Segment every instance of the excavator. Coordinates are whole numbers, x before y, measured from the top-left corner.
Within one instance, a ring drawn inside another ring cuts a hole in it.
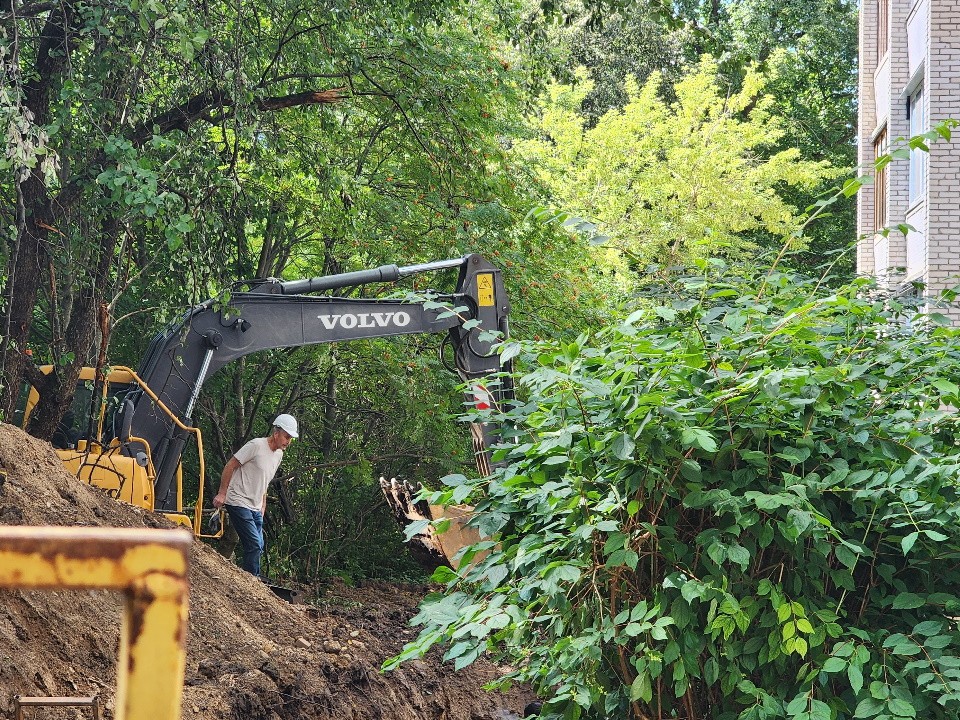
[[[212,298],[194,307],[153,338],[137,370],[118,366],[107,369],[106,380],[98,383],[95,368],[84,368],[72,410],[65,416],[71,425],[59,429],[58,455],[76,478],[105,490],[116,499],[163,515],[201,537],[218,537],[223,531],[209,532],[211,509],[204,509],[205,468],[202,436],[191,416],[204,382],[234,359],[262,350],[425,333],[446,333],[459,376],[466,385],[466,403],[481,408],[507,400],[511,387],[497,377],[505,370],[492,346],[496,339],[508,337],[509,306],[500,270],[478,254],[404,267],[392,265],[301,280],[257,279],[237,282],[228,298]],[[453,293],[429,293],[415,300],[363,299],[336,296],[335,291],[376,283],[391,283],[413,275],[442,270],[460,271]],[[436,562],[455,565],[455,551],[477,538],[465,523],[469,508],[445,512],[451,522],[441,538],[429,527],[412,539],[413,545]],[[445,510],[418,502],[409,484],[380,480],[392,512],[400,522],[441,517]],[[479,471],[488,475],[494,428],[474,423],[471,429]],[[185,498],[183,453],[190,441],[195,442],[200,466],[196,497]],[[19,423],[25,428],[38,396],[35,389],[29,388]]]

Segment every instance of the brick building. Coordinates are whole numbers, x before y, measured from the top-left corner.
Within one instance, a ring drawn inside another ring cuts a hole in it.
[[[875,157],[898,145],[898,141],[929,130],[932,123],[948,118],[960,119],[960,0],[861,0],[859,105],[859,161],[863,167],[871,167]],[[931,143],[930,152],[912,151],[909,160],[896,160],[876,174],[875,185],[860,190],[858,208],[858,271],[874,275],[894,286],[914,280],[926,283],[929,295],[960,283],[960,141]],[[876,233],[878,228],[906,223],[916,229],[905,236],[896,230],[885,237]]]

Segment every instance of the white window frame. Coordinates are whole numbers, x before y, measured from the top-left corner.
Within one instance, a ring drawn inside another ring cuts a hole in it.
[[[887,217],[889,165],[875,171],[874,186],[874,202],[873,229],[875,233],[882,231],[887,223]],[[873,142],[874,158],[875,160],[889,152],[889,141],[886,123],[875,134]]]
[[[876,6],[877,10],[877,48],[876,61],[878,66],[886,56],[889,50],[890,44],[890,0],[877,0]]]
[[[925,198],[926,186],[927,152],[921,149],[912,149],[910,152],[908,182],[908,202],[911,207]],[[909,137],[914,137],[927,131],[927,114],[924,89],[924,83],[920,82],[917,87],[912,90],[907,100],[907,105],[909,117]]]

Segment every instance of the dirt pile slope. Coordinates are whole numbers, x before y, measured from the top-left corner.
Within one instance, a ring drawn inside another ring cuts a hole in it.
[[[485,692],[481,686],[497,677],[498,669],[482,662],[458,674],[435,658],[411,663],[388,675],[379,673],[379,665],[414,635],[405,622],[414,613],[420,592],[385,584],[356,588],[334,587],[315,605],[291,605],[276,598],[267,588],[199,541],[192,550],[190,613],[183,718],[194,720],[279,720],[288,718],[354,720],[501,720],[507,711],[518,712],[531,697],[519,688],[505,694]],[[105,591],[0,592],[0,718],[13,718],[13,695],[100,695],[112,718],[121,598]],[[0,489],[0,524],[147,527],[167,526],[163,518],[114,501],[100,491],[80,483],[63,470],[51,448],[8,425],[0,425],[0,468],[8,474]],[[89,718],[88,710],[38,710],[26,711],[32,717]]]

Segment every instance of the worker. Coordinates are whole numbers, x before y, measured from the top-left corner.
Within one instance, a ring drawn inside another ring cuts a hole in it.
[[[226,510],[239,537],[243,551],[242,568],[256,576],[260,577],[260,560],[264,549],[263,530],[263,519],[266,508],[267,490],[283,458],[283,451],[288,447],[291,440],[298,437],[298,424],[295,418],[288,414],[279,414],[273,422],[271,432],[265,437],[252,439],[237,451],[226,464],[222,474],[218,493],[213,500],[213,506],[218,509],[222,507]]]

